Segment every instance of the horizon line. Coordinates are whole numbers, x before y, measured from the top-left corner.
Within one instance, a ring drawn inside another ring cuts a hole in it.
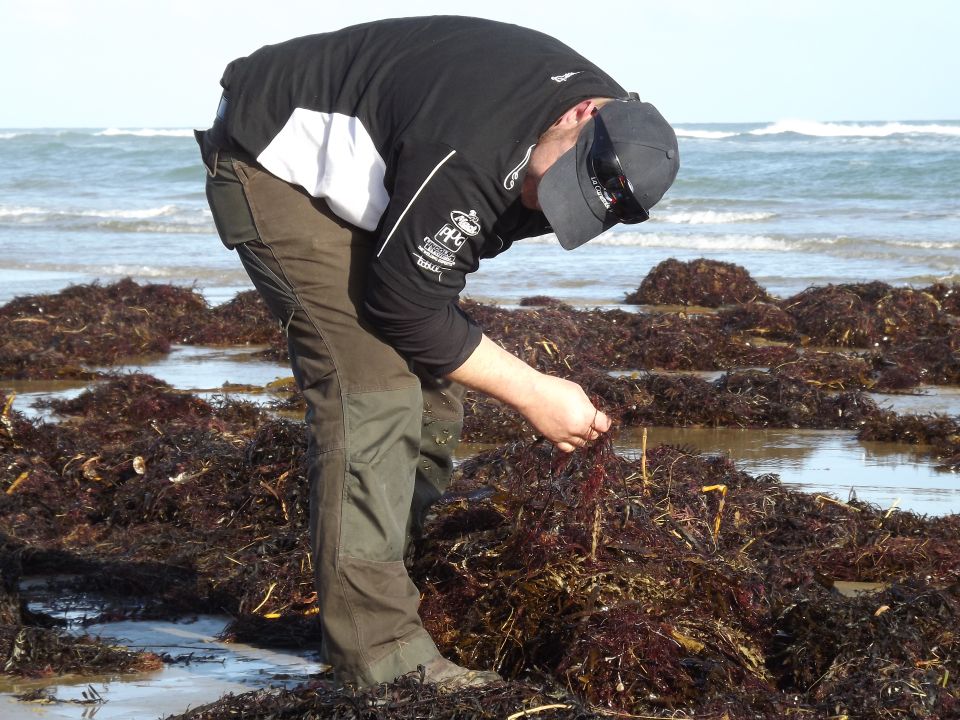
[[[960,116],[953,118],[914,118],[824,119],[796,116],[785,116],[776,119],[756,120],[721,121],[697,120],[670,121],[671,126],[676,127],[684,125],[753,125],[773,124],[788,121],[800,121],[826,123],[960,123]],[[184,131],[208,128],[209,122],[198,125],[148,125],[144,124],[126,125],[109,124],[101,125],[21,125],[0,126],[0,131],[76,130],[161,130]]]

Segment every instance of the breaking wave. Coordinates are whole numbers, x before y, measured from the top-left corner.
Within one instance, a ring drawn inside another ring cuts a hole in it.
[[[775,213],[765,212],[729,212],[707,211],[693,211],[691,212],[677,212],[654,216],[655,221],[677,224],[689,224],[693,225],[704,224],[718,224],[763,221],[775,217]]]
[[[94,135],[107,137],[116,136],[157,137],[193,137],[193,130],[189,129],[152,129],[146,128],[137,130],[129,129],[108,128]]]
[[[836,138],[851,137],[880,138],[902,135],[919,135],[953,137],[960,137],[960,124],[891,122],[875,123],[859,123],[825,122],[796,119],[784,119],[763,126],[750,129],[724,130],[688,128],[676,128],[677,137],[705,139],[722,139],[747,136],[766,136],[786,134],[793,134],[814,137]]]

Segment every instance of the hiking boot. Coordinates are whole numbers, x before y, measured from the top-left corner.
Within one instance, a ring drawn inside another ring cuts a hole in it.
[[[491,671],[474,670],[462,667],[442,657],[438,656],[423,666],[423,683],[435,685],[440,692],[454,692],[466,688],[479,687],[503,681],[497,672]]]

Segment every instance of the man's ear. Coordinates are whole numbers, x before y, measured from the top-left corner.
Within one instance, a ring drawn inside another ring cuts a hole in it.
[[[567,111],[554,123],[554,127],[573,127],[578,126],[590,119],[599,107],[596,103],[594,99],[587,99],[582,101]]]

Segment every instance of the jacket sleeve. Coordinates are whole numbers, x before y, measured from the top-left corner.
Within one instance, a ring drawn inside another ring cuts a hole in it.
[[[371,264],[364,301],[365,314],[381,334],[401,353],[437,375],[449,373],[461,365],[479,344],[482,332],[459,308],[458,299],[468,273],[475,271],[491,240],[495,246],[498,240],[492,230],[495,218],[493,190],[486,187],[470,163],[452,148],[437,143],[406,153],[401,149],[390,204],[381,223],[380,241]]]
[[[365,307],[368,318],[400,353],[421,365],[437,376],[443,376],[459,367],[479,345],[483,331],[459,308],[456,302],[449,302],[438,308],[425,307],[413,302],[387,284],[381,284],[372,292],[368,291]]]

